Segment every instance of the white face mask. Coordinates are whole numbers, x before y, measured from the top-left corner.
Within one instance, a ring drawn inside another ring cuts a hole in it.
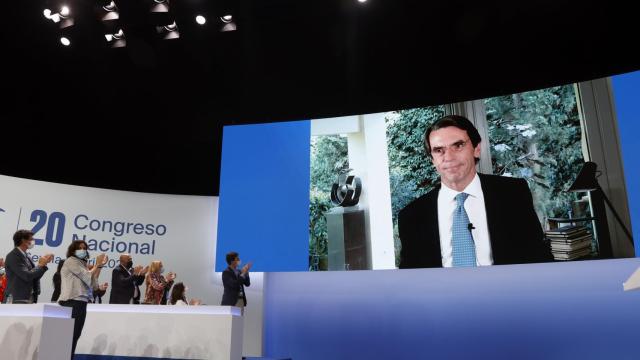
[[[4,275],[5,273],[5,269],[4,267],[0,267],[0,276]]]
[[[27,249],[32,249],[34,247],[35,243],[35,241],[31,241],[27,243],[29,244],[28,245]]]

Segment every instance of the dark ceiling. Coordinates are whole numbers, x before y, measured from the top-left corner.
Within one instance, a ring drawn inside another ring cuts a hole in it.
[[[417,107],[504,94],[595,78],[640,69],[640,58],[633,48],[638,44],[637,16],[630,9],[615,2],[581,3],[560,0],[479,2],[461,1],[371,0],[361,4],[355,0],[172,0],[170,9],[182,35],[178,40],[157,40],[148,10],[148,0],[116,0],[128,43],[126,48],[109,49],[103,36],[104,28],[94,12],[99,0],[68,0],[76,21],[69,35],[71,46],[61,47],[57,26],[43,17],[43,9],[60,1],[27,0],[3,9],[2,138],[1,174],[71,184],[136,191],[217,196],[222,125],[324,117]],[[219,33],[217,17],[231,11],[238,26],[238,31]],[[194,20],[196,13],[209,17],[206,26],[198,26]]]

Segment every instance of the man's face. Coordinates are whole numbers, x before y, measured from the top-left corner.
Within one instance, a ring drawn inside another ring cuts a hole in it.
[[[33,247],[35,243],[35,241],[33,237],[33,236],[31,236],[27,239],[23,239],[23,243],[26,247],[28,249],[34,248]]]
[[[233,267],[235,268],[239,266],[241,262],[240,258],[238,257],[236,257],[234,261],[232,263]]]
[[[474,148],[466,131],[453,126],[449,126],[431,132],[428,139],[431,149],[432,160],[441,178],[442,183],[455,190],[462,191],[473,179],[476,173],[475,166],[475,158],[480,156],[480,143]]]
[[[132,259],[131,256],[123,256],[121,259],[121,264],[125,266],[126,267],[128,267],[129,262],[133,260]]]

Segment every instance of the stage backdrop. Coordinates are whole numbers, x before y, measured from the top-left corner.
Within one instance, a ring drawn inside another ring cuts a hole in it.
[[[205,304],[219,305],[223,291],[220,273],[215,273],[215,259],[218,197],[171,195],[127,192],[57,184],[10,177],[0,175],[0,257],[4,258],[13,248],[12,236],[16,229],[29,229],[35,233],[36,245],[29,252],[35,262],[40,255],[51,252],[56,256],[42,280],[42,291],[39,302],[49,302],[53,291],[52,278],[59,260],[65,258],[66,250],[72,240],[81,239],[87,240],[92,260],[98,253],[106,253],[111,259],[99,278],[101,283],[110,282],[112,269],[118,265],[119,254],[126,252],[131,254],[135,265],[147,265],[153,260],[163,260],[165,272],[174,271],[177,275],[176,281],[183,281],[189,288],[188,296],[202,299]],[[252,286],[247,290],[249,306],[245,314],[245,332],[244,355],[261,355],[262,339],[262,273],[253,273]],[[103,298],[103,302],[108,303],[109,297],[109,291]]]
[[[635,240],[640,239],[640,188],[637,184],[640,177],[640,157],[637,156],[640,152],[640,142],[637,135],[640,131],[640,109],[638,106],[640,83],[640,70],[635,72],[619,75],[612,77],[613,92],[619,129],[620,138],[626,182],[628,201],[630,211],[632,227],[631,231]],[[636,256],[640,256],[640,242],[635,241],[635,248]]]

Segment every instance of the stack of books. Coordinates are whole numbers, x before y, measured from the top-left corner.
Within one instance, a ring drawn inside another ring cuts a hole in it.
[[[546,231],[545,233],[546,237],[550,240],[551,250],[555,260],[572,260],[590,255],[592,242],[593,238],[587,227],[583,226],[569,225]]]

